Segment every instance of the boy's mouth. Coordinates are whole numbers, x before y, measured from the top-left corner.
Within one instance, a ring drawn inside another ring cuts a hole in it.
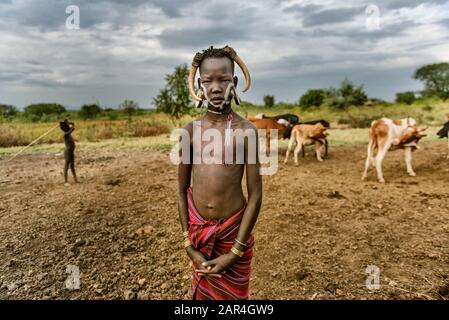
[[[225,98],[220,97],[215,97],[211,99],[212,102],[216,103],[220,103],[225,100],[223,99]]]

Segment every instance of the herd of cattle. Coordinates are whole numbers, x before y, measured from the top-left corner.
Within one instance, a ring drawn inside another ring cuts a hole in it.
[[[415,119],[411,118],[400,119],[394,120],[386,118],[373,121],[369,130],[369,139],[367,156],[364,170],[362,180],[366,179],[370,165],[376,168],[378,181],[384,183],[385,181],[382,170],[382,162],[388,150],[404,149],[406,166],[408,174],[412,176],[416,175],[411,165],[412,156],[412,152],[418,148],[418,141],[427,135],[423,133],[427,128],[418,128]],[[314,145],[316,154],[318,161],[323,161],[322,156],[322,151],[324,147],[324,155],[327,156],[328,151],[327,130],[330,129],[330,124],[327,120],[301,121],[295,114],[286,114],[270,117],[263,114],[259,114],[253,117],[246,115],[246,119],[250,121],[259,129],[264,129],[266,133],[266,150],[270,150],[270,130],[274,129],[278,131],[278,136],[289,140],[288,146],[284,163],[288,162],[289,155],[293,151],[295,165],[298,165],[298,156],[300,151],[304,157],[304,146],[310,145]],[[449,140],[448,136],[449,128],[449,115],[447,123],[438,131],[437,135],[441,138],[448,138],[448,150],[449,148]]]

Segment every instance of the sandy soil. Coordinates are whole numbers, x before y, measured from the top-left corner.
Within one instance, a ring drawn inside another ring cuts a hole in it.
[[[373,168],[367,182],[360,181],[364,163],[365,145],[330,148],[330,157],[320,164],[314,159],[310,150],[297,168],[291,163],[285,166],[281,155],[278,174],[264,177],[263,207],[255,230],[256,245],[251,286],[251,299],[448,299],[449,264],[449,161],[445,159],[446,141],[422,143],[422,148],[414,153],[414,167],[418,177],[410,177],[406,174],[402,151],[390,152],[384,163],[385,185],[377,183]],[[176,202],[176,167],[171,164],[167,152],[145,151],[87,151],[77,153],[77,167],[82,182],[66,187],[62,184],[62,154],[37,154],[21,156],[8,163],[0,159],[0,299],[190,299],[190,263],[183,249]],[[71,291],[65,287],[67,265],[77,265],[81,273],[81,288]],[[376,265],[380,270],[380,290],[366,289],[367,265]]]

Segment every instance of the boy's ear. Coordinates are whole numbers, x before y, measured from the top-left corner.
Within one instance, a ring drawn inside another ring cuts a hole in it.
[[[234,83],[234,87],[237,88],[238,81],[238,77],[236,76],[234,76],[233,79]]]

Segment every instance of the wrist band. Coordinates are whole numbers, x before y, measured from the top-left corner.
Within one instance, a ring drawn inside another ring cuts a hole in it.
[[[242,246],[246,247],[248,246],[244,243],[240,241],[236,238],[235,241],[236,242]]]
[[[184,242],[184,248],[187,248],[191,246],[192,244],[189,239],[186,239]]]
[[[239,250],[234,247],[232,247],[230,251],[236,255],[240,257],[242,257],[244,254],[244,252]]]

